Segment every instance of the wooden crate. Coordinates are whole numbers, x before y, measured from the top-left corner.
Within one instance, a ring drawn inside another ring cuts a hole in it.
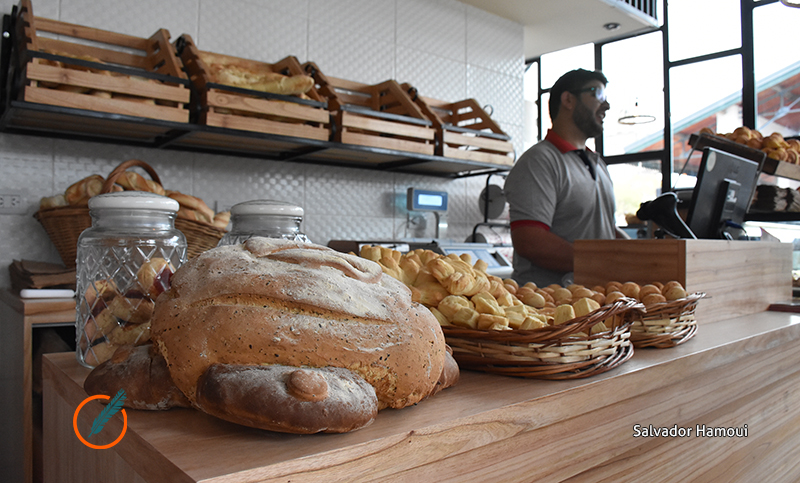
[[[790,301],[792,297],[792,244],[783,243],[752,241],[662,239],[664,240],[579,240],[574,243],[575,282],[589,287],[615,280],[622,282],[633,281],[642,284],[658,281],[664,283],[673,279],[681,282],[689,292],[705,292],[709,297],[699,301],[696,314],[698,324],[713,322],[765,311],[773,303]]]
[[[388,80],[378,84],[370,85],[327,76],[312,62],[308,62],[303,65],[306,72],[313,76],[320,92],[327,100],[329,108],[333,114],[335,126],[333,140],[337,142],[431,155],[435,155],[435,130],[432,123],[395,80]]]
[[[27,102],[178,122],[189,122],[190,87],[186,76],[169,40],[169,32],[161,28],[149,38],[141,38],[34,16],[30,0],[21,0],[14,14],[14,51],[11,67],[15,84],[18,88],[18,99]]]
[[[318,93],[314,85],[302,98],[295,95],[283,95],[216,83],[210,59],[217,63],[231,65],[255,73],[274,73],[286,76],[306,76],[305,72],[296,57],[289,56],[273,64],[199,50],[189,35],[185,34],[176,40],[175,45],[196,92],[197,122],[204,125],[327,141],[331,138],[331,122],[326,100]]]
[[[467,99],[456,102],[447,102],[419,95],[416,89],[405,82],[402,87],[430,120],[431,119],[436,129],[436,154],[441,156],[509,166],[513,165],[515,159],[514,148],[508,135],[497,125],[475,99]]]

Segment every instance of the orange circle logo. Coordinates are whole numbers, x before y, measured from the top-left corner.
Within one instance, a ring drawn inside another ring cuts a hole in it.
[[[110,396],[100,395],[94,395],[96,396],[91,396],[82,401],[75,411],[73,419],[73,429],[78,439],[87,446],[94,449],[105,449],[113,447],[121,441],[127,430],[127,415],[124,409],[120,410],[123,416],[123,428],[121,433],[117,438],[117,439],[110,443],[105,445],[96,445],[88,442],[79,432],[77,423],[80,410],[89,402],[96,399],[101,399],[110,400]]]

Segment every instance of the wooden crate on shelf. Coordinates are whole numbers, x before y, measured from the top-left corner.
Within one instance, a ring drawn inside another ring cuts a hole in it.
[[[333,141],[348,144],[411,152],[429,155],[435,155],[435,130],[432,123],[395,80],[388,80],[374,85],[370,85],[327,76],[312,62],[308,62],[303,65],[306,72],[313,77],[320,93],[326,98],[335,123]]]
[[[10,77],[17,88],[17,99],[33,103],[176,122],[188,122],[191,90],[186,76],[169,40],[169,31],[161,29],[148,38],[142,38],[48,19],[34,16],[30,0],[22,0],[14,13],[14,42]]]
[[[175,45],[196,92],[197,122],[204,125],[325,141],[331,138],[331,122],[326,100],[318,93],[312,79],[306,75],[299,61],[293,56],[289,56],[273,64],[203,51],[198,48],[189,35],[185,34],[175,41]]]
[[[437,143],[436,154],[441,156],[489,163],[507,166],[513,165],[515,158],[514,149],[509,136],[497,125],[475,99],[467,99],[456,102],[447,102],[419,95],[416,89],[405,82],[402,87],[432,122],[436,129]]]

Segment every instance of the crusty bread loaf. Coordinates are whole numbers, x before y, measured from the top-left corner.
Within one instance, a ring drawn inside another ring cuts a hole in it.
[[[309,91],[314,85],[314,81],[312,77],[305,75],[284,75],[274,71],[266,64],[252,60],[235,58],[201,51],[201,58],[208,70],[212,82],[270,93],[284,95],[302,95]]]
[[[380,267],[374,262],[317,245],[276,239],[252,238],[243,244],[219,247],[205,252],[178,269],[172,278],[171,289],[158,297],[152,324],[152,337],[166,359],[174,382],[188,398],[197,404],[197,381],[213,364],[258,365],[274,364],[311,368],[336,367],[346,368],[366,380],[375,390],[380,409],[387,407],[400,408],[417,403],[435,392],[445,367],[446,347],[441,328],[432,313],[422,305],[412,302],[409,289],[400,282],[382,274]],[[452,366],[446,381],[453,382]]]
[[[87,377],[84,383],[84,389],[91,395],[103,394],[111,397],[121,388],[125,388],[126,394],[125,407],[136,409],[167,409],[173,407],[191,407],[190,403],[172,382],[164,358],[159,355],[151,344],[136,347],[124,346],[117,349],[109,359],[96,367]]]
[[[201,221],[212,224],[216,215],[213,210],[209,208],[207,204],[200,198],[175,191],[167,190],[164,194],[178,202],[185,212],[189,213],[192,211],[198,212],[200,216],[190,215],[183,218],[190,219],[195,216],[195,221]]]
[[[197,403],[208,414],[236,423],[267,430],[305,434],[322,432],[337,433],[347,432],[367,426],[373,422],[378,412],[378,404],[374,388],[363,379],[347,369],[333,367],[317,368],[302,368],[279,365],[261,366],[214,364],[204,373],[198,384]]]
[[[74,183],[67,188],[64,195],[66,200],[69,205],[77,205],[87,203],[89,198],[98,194],[102,191],[103,184],[105,180],[101,175],[91,175]]]

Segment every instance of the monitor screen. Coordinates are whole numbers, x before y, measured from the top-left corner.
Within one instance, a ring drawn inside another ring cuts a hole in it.
[[[739,156],[712,148],[705,147],[703,154],[687,217],[687,224],[698,239],[716,239],[723,238],[722,229],[727,221],[738,225],[742,224],[755,191],[759,170],[759,163]]]

